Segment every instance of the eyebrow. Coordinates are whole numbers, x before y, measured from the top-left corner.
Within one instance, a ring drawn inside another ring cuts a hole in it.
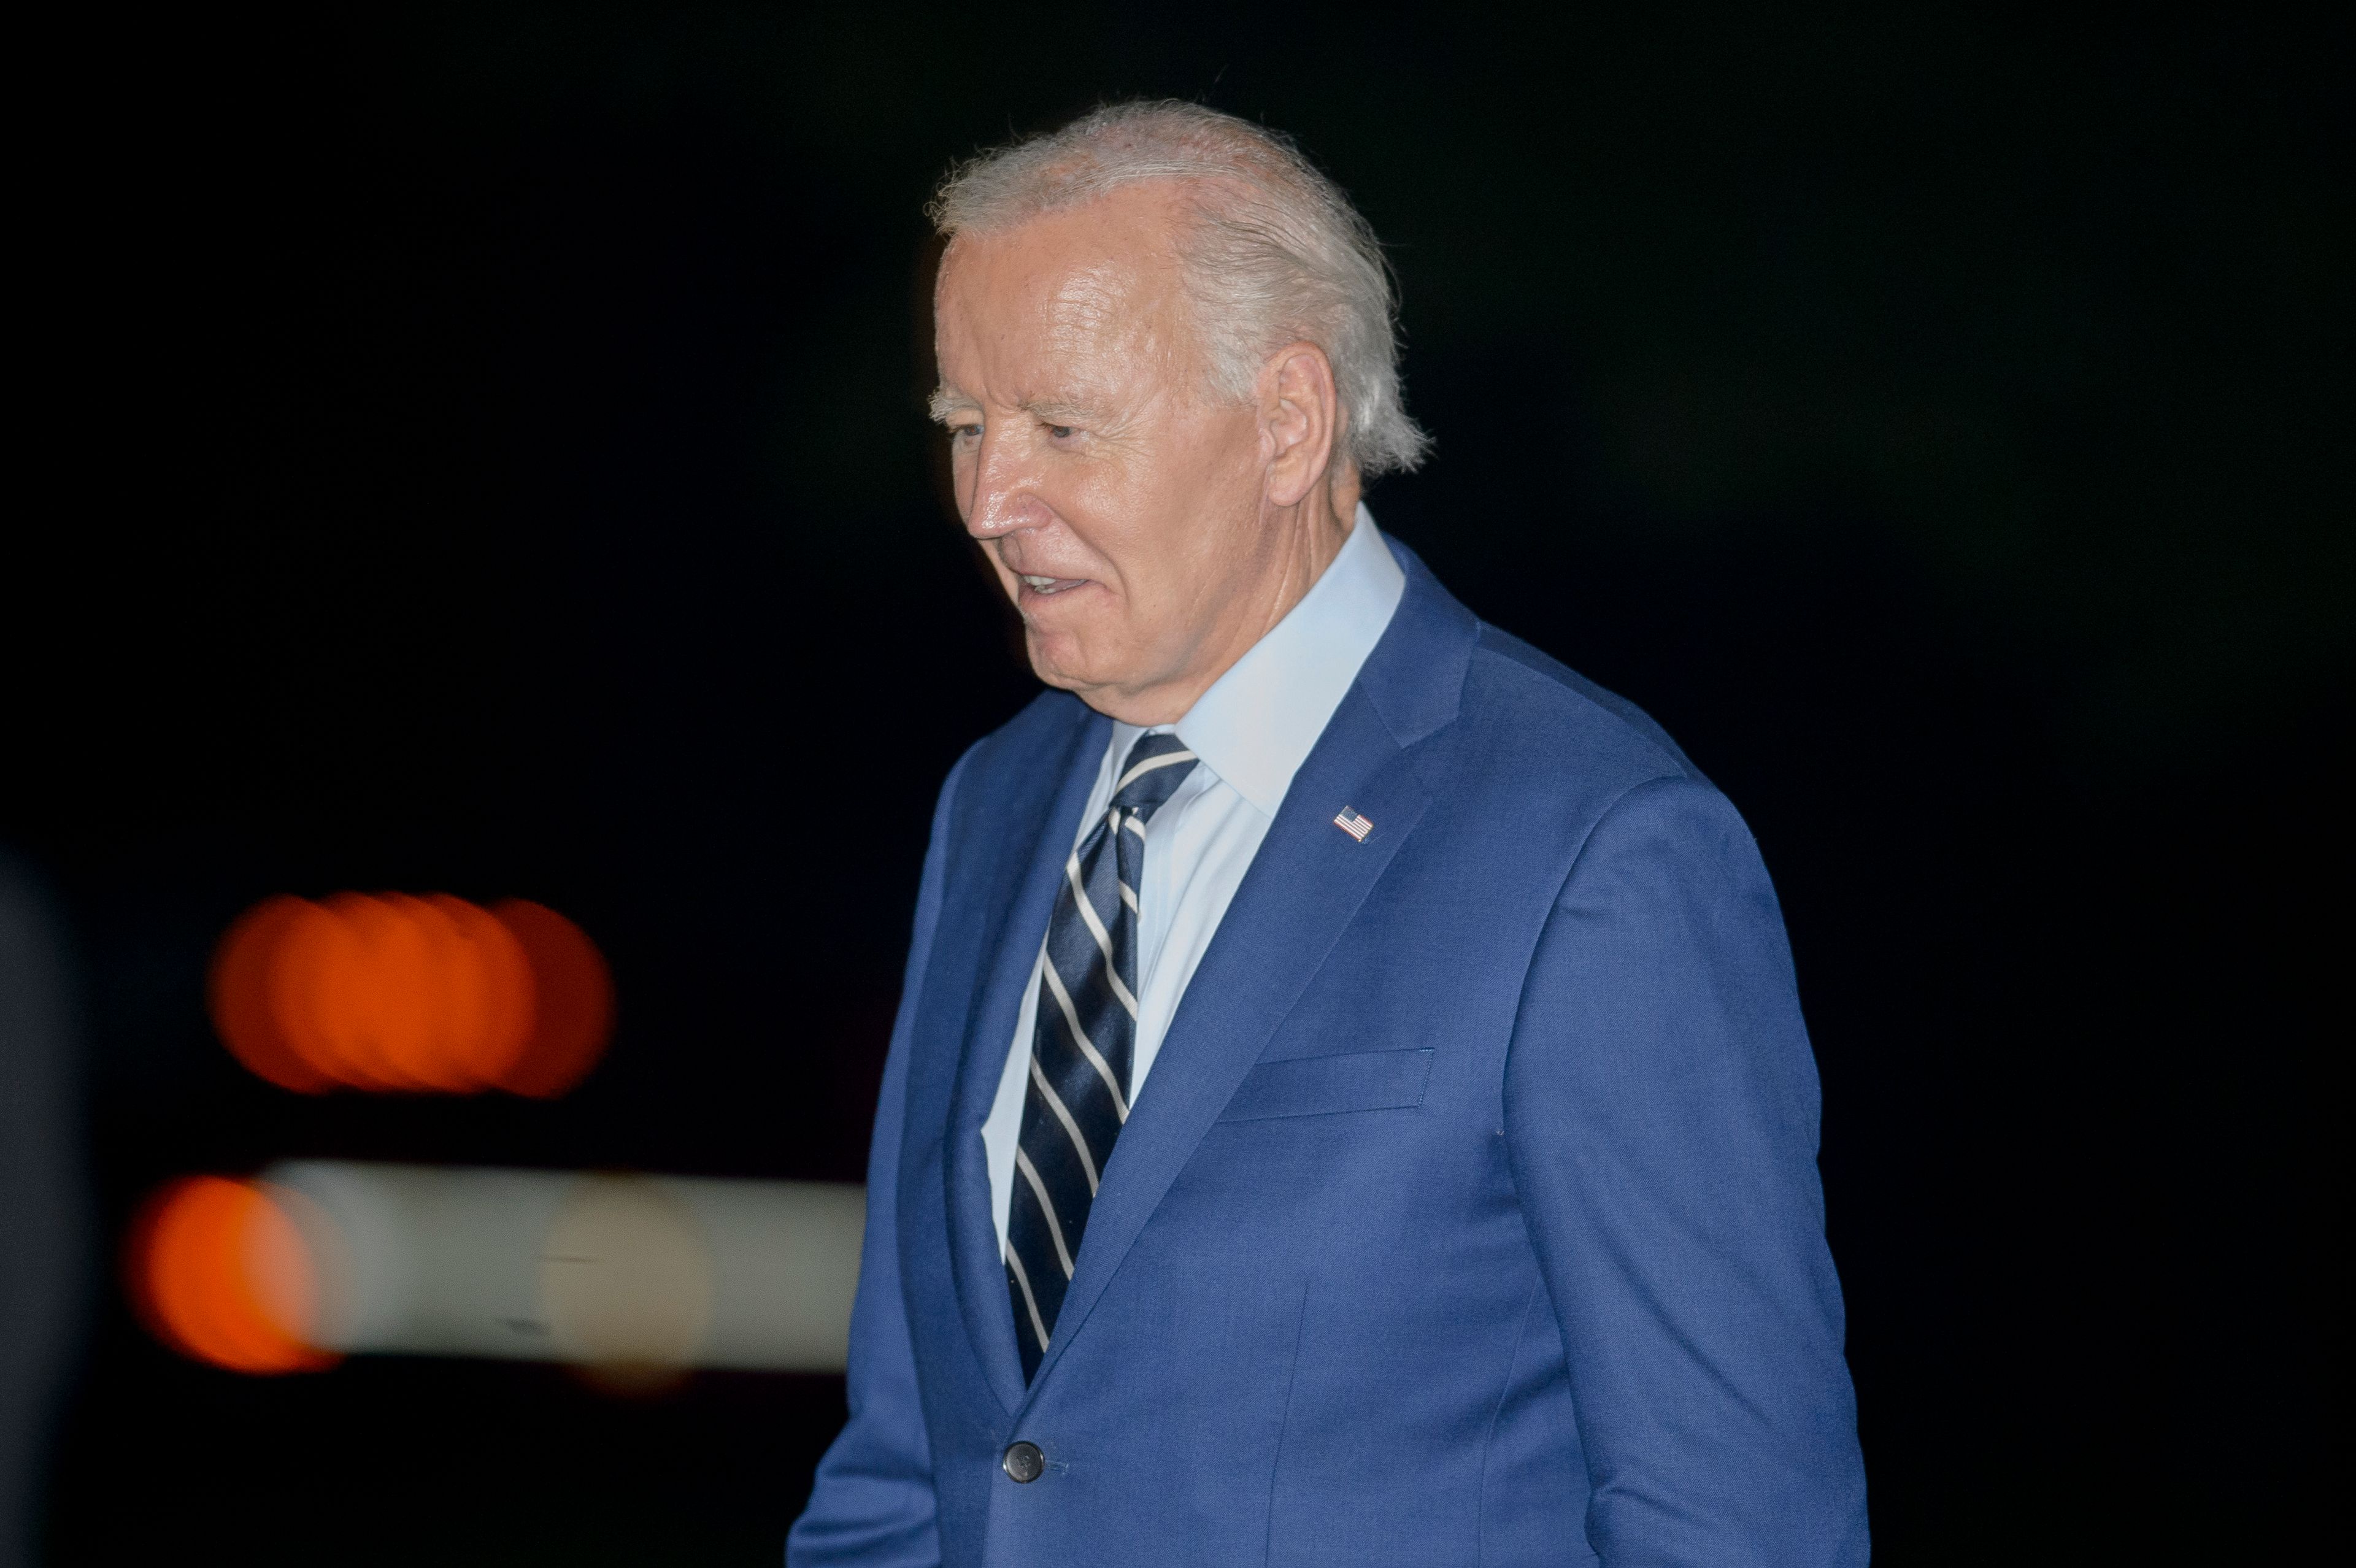
[[[1055,400],[1034,400],[1019,404],[1022,411],[1046,423],[1092,425],[1099,421],[1097,411],[1074,403]]]
[[[1057,400],[1033,399],[1017,405],[1021,411],[1045,422],[1087,424],[1097,420],[1096,411],[1076,404]],[[980,401],[958,389],[945,384],[937,388],[927,398],[928,417],[942,423],[958,412],[980,411]]]

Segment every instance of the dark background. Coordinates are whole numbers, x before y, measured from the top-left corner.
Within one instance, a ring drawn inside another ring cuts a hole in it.
[[[134,1202],[166,1176],[308,1155],[857,1179],[932,794],[954,757],[1035,689],[942,498],[927,387],[926,194],[949,159],[1121,94],[1194,97],[1295,133],[1368,212],[1404,282],[1408,405],[1440,442],[1427,470],[1375,485],[1371,506],[1473,609],[1649,708],[1747,814],[1783,896],[1825,1084],[1824,1170],[1883,1563],[2274,1561],[2344,1472],[2340,1107],[2321,1067],[2347,1040],[2344,894],[2351,570],[2348,37],[2236,15],[2000,25],[1954,10],[1842,19],[1650,7],[1642,22],[1451,23],[1204,4],[1175,11],[412,7],[334,21],[104,15],[20,45],[19,205],[20,486],[4,575],[11,639],[1,833],[47,880],[78,955],[90,1169],[109,1254]],[[56,1562],[771,1563],[841,1409],[839,1380],[720,1376],[625,1399],[550,1369],[390,1360],[261,1381],[185,1364],[146,1339],[103,1281],[48,1488]],[[624,1022],[605,1066],[561,1104],[296,1098],[241,1073],[209,1033],[201,974],[223,924],[265,893],[382,887],[541,899],[579,919],[614,963]]]

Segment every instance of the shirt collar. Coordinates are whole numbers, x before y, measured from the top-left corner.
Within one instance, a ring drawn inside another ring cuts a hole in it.
[[[1362,502],[1341,551],[1291,611],[1213,684],[1174,727],[1200,761],[1265,816],[1274,818],[1291,783],[1387,627],[1405,592],[1406,578]],[[1139,731],[1119,725],[1115,754],[1123,754]]]

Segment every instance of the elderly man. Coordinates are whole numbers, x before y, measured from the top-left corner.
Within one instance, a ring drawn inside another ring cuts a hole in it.
[[[1816,1168],[1818,1092],[1774,892],[1736,813],[1644,715],[1466,612],[1359,502],[1366,478],[1416,463],[1426,443],[1401,406],[1388,275],[1365,222],[1284,140],[1187,104],[1126,104],[960,167],[938,195],[937,393],[962,517],[1019,612],[1044,695],[962,758],[939,793],[873,1141],[845,1426],[787,1552],[790,1564],[1851,1564],[1868,1558],[1863,1480]]]

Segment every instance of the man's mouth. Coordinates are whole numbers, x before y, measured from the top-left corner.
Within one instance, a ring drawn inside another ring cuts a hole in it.
[[[1081,579],[1063,579],[1048,576],[1023,573],[1018,573],[1018,578],[1030,592],[1044,595],[1058,593],[1081,585],[1088,580]]]

